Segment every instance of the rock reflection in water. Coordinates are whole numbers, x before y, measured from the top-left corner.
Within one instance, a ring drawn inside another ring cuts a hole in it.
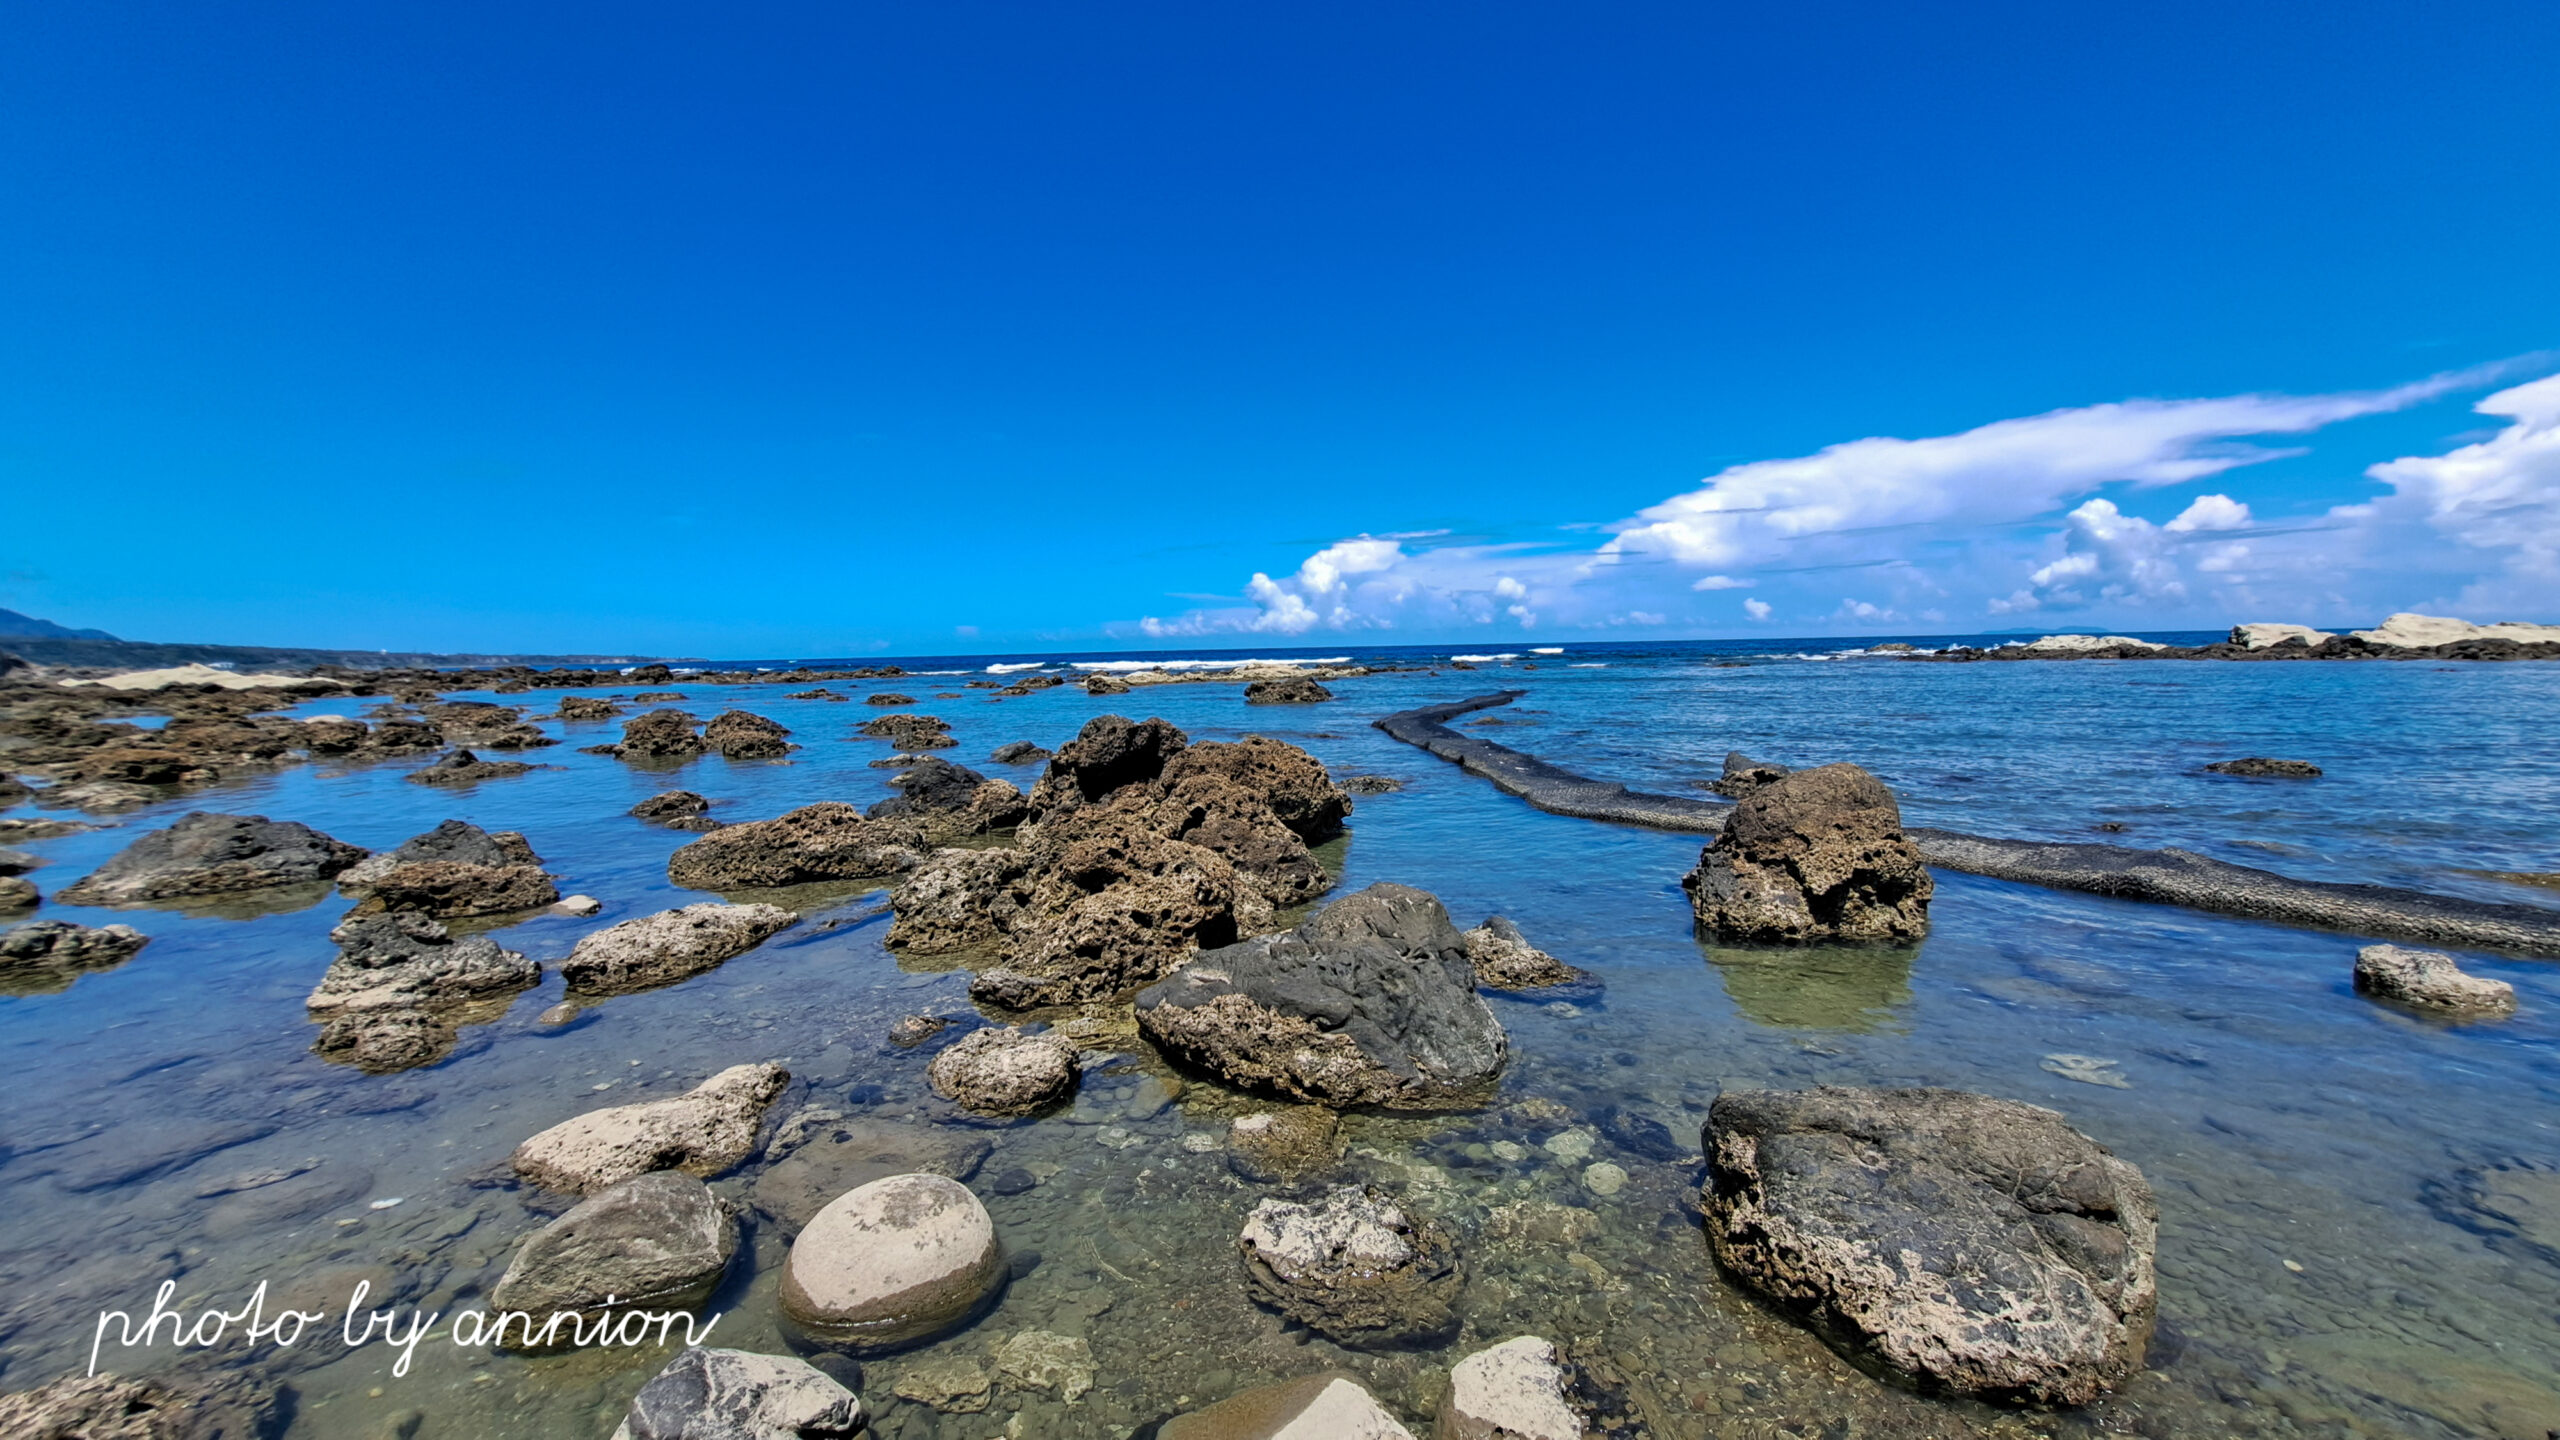
[[[1899,1027],[1912,1001],[1911,974],[1917,948],[1897,946],[1839,946],[1763,949],[1702,944],[1699,948],[1739,1012],[1765,1027],[1870,1033]]]

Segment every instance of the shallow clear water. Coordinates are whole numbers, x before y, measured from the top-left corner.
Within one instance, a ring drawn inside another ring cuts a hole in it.
[[[979,758],[1009,739],[1057,745],[1094,713],[1161,714],[1201,739],[1265,732],[1408,788],[1359,801],[1342,888],[1393,878],[1437,892],[1462,926],[1497,912],[1606,984],[1600,1000],[1565,1008],[1497,1000],[1515,1050],[1498,1105],[1472,1116],[1350,1119],[1350,1175],[1387,1180],[1459,1235],[1468,1260],[1467,1335],[1448,1350],[1359,1356],[1291,1332],[1244,1299],[1232,1238],[1262,1188],[1183,1143],[1253,1106],[1195,1078],[1173,1108],[1129,1115],[1147,1053],[1092,1073],[1074,1114],[976,1134],[994,1147],[979,1174],[1039,1182],[1010,1196],[979,1185],[1011,1250],[1039,1256],[986,1318],[918,1353],[867,1362],[864,1393],[891,1437],[1081,1436],[1119,1436],[1186,1403],[1338,1362],[1421,1421],[1449,1362],[1470,1347],[1529,1330],[1613,1356],[1669,1435],[2521,1435],[2560,1427],[2560,1241],[2549,1217],[2506,1226],[2467,1205],[2472,1180],[2560,1166],[2560,964],[2466,954],[2465,967],[2518,986],[2515,1019],[2457,1028],[2414,1019],[2351,993],[2356,939],[1942,874],[1929,941],[1912,951],[1752,952],[1700,946],[1677,885],[1701,840],[1546,816],[1367,726],[1380,713],[1509,686],[1530,692],[1480,733],[1574,768],[1668,791],[1714,773],[1728,748],[1793,764],[1856,759],[1896,786],[1910,821],[1988,833],[2172,844],[2309,877],[2384,881],[2528,904],[2554,897],[2465,872],[2560,870],[2560,772],[2547,747],[2560,666],[2528,665],[1769,661],[1722,669],[1713,647],[1611,648],[1502,668],[1345,680],[1327,707],[1248,710],[1230,684],[932,699],[945,679],[890,682],[954,725],[953,759],[1029,783]],[[775,1116],[809,1105],[922,1126],[948,1116],[886,1028],[918,1010],[966,1013],[965,975],[905,970],[882,946],[881,894],[848,887],[793,896],[812,921],[706,977],[602,1004],[565,1030],[538,1025],[555,977],[432,1069],[371,1079],[313,1058],[301,1002],[330,960],[334,896],[270,914],[45,910],[91,924],[123,919],[155,937],[138,959],[55,994],[2,999],[0,1331],[10,1389],[82,1367],[98,1309],[142,1306],[173,1275],[183,1304],[237,1306],[259,1279],[340,1296],[359,1274],[431,1310],[472,1303],[544,1214],[500,1179],[518,1140],[587,1108],[674,1093],[735,1062],[783,1060],[798,1078]],[[1605,1198],[1541,1143],[1620,1105],[1690,1140],[1721,1087],[1826,1083],[1957,1085],[2053,1106],[2148,1173],[2163,1200],[2162,1331],[2150,1371],[2080,1414],[2013,1414],[1919,1397],[1866,1378],[1717,1278],[1689,1209],[1697,1167],[1594,1148],[1633,1177]],[[262,813],[384,848],[451,816],[525,832],[563,887],[604,900],[602,917],[527,921],[500,938],[548,963],[590,928],[703,897],[668,885],[664,857],[689,838],[622,817],[631,802],[674,784],[712,795],[727,820],[885,795],[884,742],[843,738],[874,710],[783,698],[773,686],[691,688],[697,715],[736,705],[781,719],[804,747],[788,760],[648,772],[573,751],[615,728],[571,725],[534,774],[453,794],[401,782],[412,762],[283,771],[43,843],[47,892],[186,808]],[[400,1378],[381,1347],[299,1346],[294,1437],[367,1437],[415,1409],[421,1437],[603,1437],[665,1352],[613,1350],[531,1361],[432,1342]],[[1000,1386],[987,1414],[942,1416],[890,1393],[908,1366],[1041,1328],[1089,1340],[1098,1388],[1074,1405]],[[760,1225],[714,1342],[771,1349],[780,1234]],[[1529,1200],[1591,1211],[1590,1233],[1565,1243],[1506,1238],[1488,1211]],[[105,1160],[261,1132],[168,1173],[91,1189]],[[2315,783],[2227,780],[2199,766],[2246,753],[2313,760],[2329,772]],[[2055,1053],[2099,1057],[2123,1087],[2078,1082],[2044,1068]],[[207,1199],[227,1175],[310,1163],[294,1181]],[[749,1197],[757,1166],[714,1187]]]

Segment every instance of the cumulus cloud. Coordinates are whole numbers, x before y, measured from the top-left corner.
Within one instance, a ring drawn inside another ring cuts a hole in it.
[[[2317,523],[2266,524],[2230,494],[2204,494],[2156,524],[2126,508],[2135,497],[2303,451],[2263,443],[2487,385],[2507,367],[2487,367],[2373,392],[2121,401],[2001,421],[1947,436],[1850,440],[1807,456],[1735,464],[1689,490],[1600,529],[1601,545],[1563,533],[1549,544],[1427,546],[1422,535],[1363,535],[1329,545],[1283,577],[1254,574],[1243,605],[1142,621],[1147,636],[1478,627],[1602,628],[1675,624],[1700,628],[1769,618],[1786,603],[1799,619],[1862,627],[2101,609],[2124,622],[2242,607],[2316,613],[2417,603],[2407,591],[2423,569],[2427,596],[2449,587],[2469,603],[2518,605],[2538,585],[2547,610],[2560,561],[2560,376],[2499,391],[2476,408],[2512,422],[2497,435],[2440,455],[2393,459],[2366,472],[2393,493],[2335,507]],[[1830,571],[1864,571],[1860,595],[1816,600]],[[1719,592],[1757,587],[1762,595],[1725,601]]]

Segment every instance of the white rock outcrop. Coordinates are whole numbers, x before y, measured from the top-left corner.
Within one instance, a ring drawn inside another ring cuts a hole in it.
[[[2333,638],[2331,634],[2306,625],[2272,622],[2254,622],[2235,626],[2229,637],[2229,643],[2253,650],[2269,648],[2296,638],[2306,645],[2317,645],[2325,640]]]
[[[2123,636],[2101,636],[2082,634],[2046,635],[2023,646],[2029,651],[2074,652],[2126,647],[2153,650],[2167,648],[2161,644]]]
[[[1452,1367],[1450,1387],[1440,1411],[1436,1440],[1582,1440],[1586,1426],[1565,1398],[1568,1378],[1551,1341],[1525,1335],[1478,1352]]]
[[[2404,612],[2391,615],[2379,628],[2352,632],[2356,637],[2374,645],[2401,648],[2423,648],[2470,640],[2507,640],[2523,643],[2560,643],[2560,626],[2511,621],[2482,625],[2458,619]]]

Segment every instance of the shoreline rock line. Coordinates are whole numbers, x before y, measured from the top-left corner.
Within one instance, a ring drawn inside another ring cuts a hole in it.
[[[2302,880],[2177,849],[2148,850],[2085,842],[2046,842],[1980,836],[1931,828],[1905,830],[1928,866],[2004,880],[2221,913],[2305,928],[2560,959],[2560,912],[2530,905],[2490,903],[2387,886]],[[1549,813],[1674,831],[1719,834],[1736,807],[1715,801],[1635,792],[1616,782],[1593,780],[1507,747],[1451,730],[1445,722],[1461,714],[1510,703],[1526,691],[1512,690],[1390,714],[1372,723],[1392,737],[1442,758]]]

